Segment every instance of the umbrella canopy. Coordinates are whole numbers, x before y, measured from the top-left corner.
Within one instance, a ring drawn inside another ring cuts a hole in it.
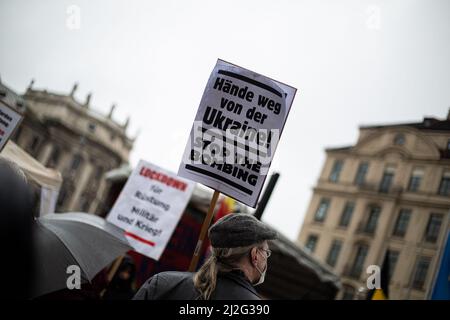
[[[32,297],[35,297],[66,288],[67,279],[71,274],[67,274],[67,268],[72,265],[79,266],[81,271],[81,282],[87,282],[93,279],[98,272],[111,263],[114,259],[132,249],[124,235],[122,230],[111,224],[102,218],[94,215],[83,213],[65,213],[63,214],[50,214],[38,219],[33,231],[34,259],[35,264],[34,269],[32,292]]]

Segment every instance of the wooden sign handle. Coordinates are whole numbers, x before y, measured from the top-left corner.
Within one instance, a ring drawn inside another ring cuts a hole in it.
[[[201,251],[202,246],[208,229],[210,225],[212,219],[214,215],[214,211],[220,192],[216,190],[215,189],[212,199],[206,216],[203,223],[197,244],[192,258],[190,264],[188,271],[193,272],[196,270]]]
[[[106,278],[106,286],[100,293],[100,297],[103,298],[104,294],[105,294],[108,287],[115,275],[125,256],[123,255],[114,260],[112,264],[112,265],[108,271]]]

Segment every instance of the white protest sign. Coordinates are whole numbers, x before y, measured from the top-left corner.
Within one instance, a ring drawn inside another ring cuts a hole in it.
[[[0,151],[2,150],[18,125],[19,125],[23,117],[20,113],[14,110],[4,103],[5,102],[0,101]]]
[[[109,214],[107,220],[125,231],[125,235],[135,251],[154,259],[158,260],[165,248],[192,194],[195,183],[181,178],[170,172],[148,162],[141,160],[130,176]]]
[[[179,170],[178,175],[208,186],[252,207],[256,207],[257,202],[265,180],[297,89],[227,62],[219,60],[211,74],[201,100]]]

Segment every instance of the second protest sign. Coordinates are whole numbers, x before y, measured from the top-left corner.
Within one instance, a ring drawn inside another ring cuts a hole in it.
[[[195,183],[181,178],[170,172],[148,162],[141,160],[129,178],[108,216],[107,220],[124,230],[130,243],[136,251],[154,259],[158,260],[165,248],[192,194]]]

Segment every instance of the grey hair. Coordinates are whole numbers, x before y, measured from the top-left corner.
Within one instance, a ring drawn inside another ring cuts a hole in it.
[[[202,299],[209,300],[217,285],[217,276],[219,272],[227,273],[239,268],[239,264],[243,258],[247,256],[252,248],[256,247],[260,247],[263,243],[258,243],[250,246],[230,248],[212,248],[212,253],[199,270],[195,274],[193,279],[195,288],[199,291]]]

